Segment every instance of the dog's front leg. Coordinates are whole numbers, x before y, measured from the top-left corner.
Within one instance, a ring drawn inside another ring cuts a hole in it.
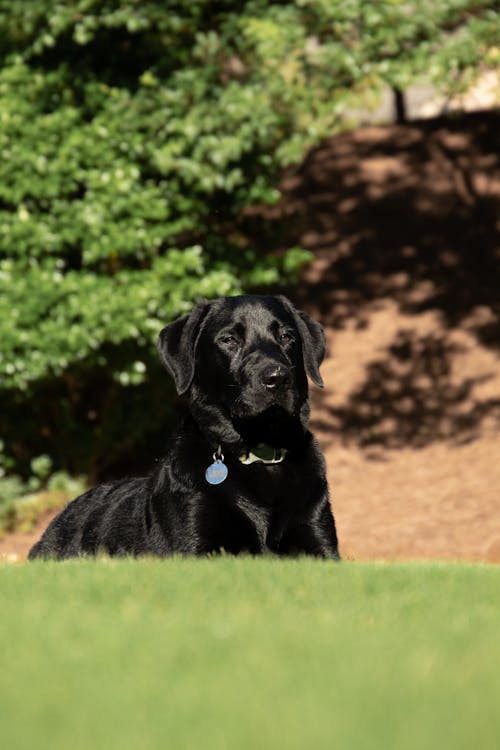
[[[311,512],[296,519],[292,518],[285,529],[278,546],[277,551],[279,555],[296,556],[304,554],[339,560],[338,543],[335,524],[327,492]]]

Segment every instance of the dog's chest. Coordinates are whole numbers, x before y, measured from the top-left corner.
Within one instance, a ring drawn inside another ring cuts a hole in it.
[[[245,491],[239,491],[234,499],[236,508],[245,518],[248,525],[258,537],[262,551],[276,549],[284,532],[303,508],[303,503],[298,504],[296,497],[297,489],[302,484],[299,478],[292,472],[284,471],[280,465],[273,467],[254,467],[252,481],[244,483]],[[307,492],[303,486],[299,496],[307,503]]]

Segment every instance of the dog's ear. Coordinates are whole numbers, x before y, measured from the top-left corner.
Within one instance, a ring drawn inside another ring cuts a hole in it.
[[[157,342],[157,347],[160,354],[160,359],[173,378],[179,395],[184,394],[190,386],[194,377],[195,363],[195,354],[196,346],[209,306],[209,302],[203,301],[198,304],[189,315],[184,316],[166,326],[160,333]]]
[[[324,384],[319,371],[319,367],[324,359],[326,351],[326,341],[324,332],[322,326],[303,311],[297,310],[287,298],[280,294],[279,298],[282,302],[287,310],[292,316],[301,338],[303,354],[304,366],[306,371],[315,385],[323,388]]]

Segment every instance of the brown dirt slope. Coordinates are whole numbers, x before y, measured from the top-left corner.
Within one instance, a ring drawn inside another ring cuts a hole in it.
[[[500,561],[500,112],[490,112],[395,127],[369,128],[331,138],[310,154],[299,171],[284,181],[283,213],[294,228],[294,239],[313,251],[316,259],[296,291],[296,301],[321,317],[327,329],[330,354],[323,368],[326,390],[313,394],[313,426],[325,450],[343,554],[359,559],[432,558]]]
[[[327,330],[330,353],[323,367],[326,389],[313,393],[313,427],[324,447],[343,555],[359,559],[454,559],[500,561],[500,112],[489,112],[394,127],[362,129],[330,139],[311,152],[300,169],[283,182],[283,201],[274,215],[287,226],[287,241],[299,243],[313,251],[316,259],[295,291],[295,301],[321,318]],[[39,530],[33,535],[18,534],[0,542],[0,555],[24,556]]]

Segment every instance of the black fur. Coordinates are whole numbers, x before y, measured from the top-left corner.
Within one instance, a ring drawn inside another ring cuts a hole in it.
[[[307,428],[309,413],[307,372],[315,384],[322,386],[319,368],[326,349],[322,327],[303,312],[297,311],[285,297],[241,296],[200,303],[191,313],[167,326],[161,333],[157,344],[163,362],[174,379],[179,393],[189,393],[190,412],[169,442],[166,455],[158,469],[148,477],[121,480],[96,487],[74,500],[53,520],[38,543],[30,551],[29,558],[52,557],[59,559],[102,552],[112,555],[204,555],[216,552],[289,555],[306,554],[338,559],[336,530],[329,502],[324,461],[317,443]],[[260,443],[288,450],[282,463],[242,465],[238,456]],[[205,481],[205,472],[220,444],[229,473],[225,482],[214,486]]]

